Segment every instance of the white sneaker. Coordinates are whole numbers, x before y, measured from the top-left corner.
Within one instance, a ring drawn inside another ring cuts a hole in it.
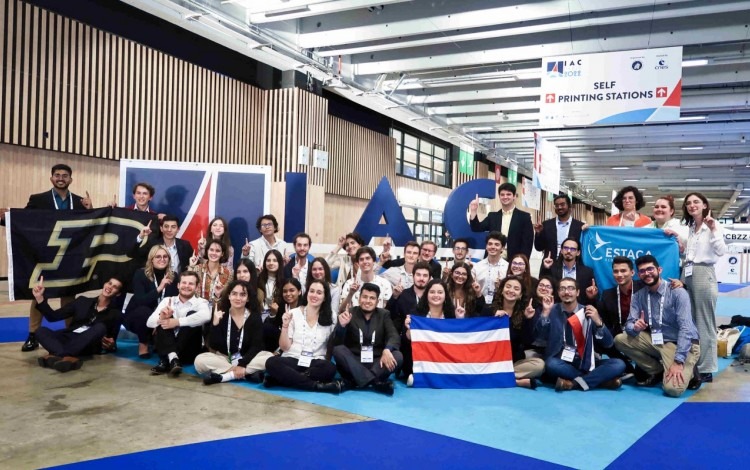
[[[406,383],[407,387],[413,387],[414,379],[414,378],[413,374],[410,374],[407,379]]]

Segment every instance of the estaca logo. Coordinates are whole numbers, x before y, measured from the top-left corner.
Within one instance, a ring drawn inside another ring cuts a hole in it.
[[[601,248],[612,243],[612,242],[603,241],[599,233],[596,233],[595,236],[596,243],[588,246],[589,255],[592,260],[598,261],[604,258],[604,250],[600,251],[600,247]]]

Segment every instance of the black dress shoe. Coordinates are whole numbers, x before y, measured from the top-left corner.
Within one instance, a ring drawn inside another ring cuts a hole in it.
[[[169,366],[169,374],[171,377],[175,377],[179,376],[182,371],[182,367],[180,362],[178,358],[175,358],[170,361]]]
[[[713,378],[712,373],[700,373],[699,375],[702,383],[711,383],[713,382]]]
[[[320,382],[316,382],[314,390],[318,392],[330,393],[335,394],[340,394],[342,390],[341,384],[338,380],[334,380],[326,383]]]
[[[279,385],[278,381],[275,378],[268,374],[264,374],[264,378],[262,383],[264,387],[269,388]]]
[[[644,379],[637,382],[637,386],[648,387],[652,387],[659,384],[663,381],[663,373],[657,373],[659,374],[649,375]]]
[[[222,382],[222,376],[218,374],[214,373],[209,373],[203,377],[203,381],[204,385],[208,385],[217,384]]]
[[[38,363],[40,367],[47,368],[52,368],[56,362],[62,360],[62,357],[52,355],[48,354],[49,355],[43,356],[38,358]]]
[[[163,358],[155,367],[151,368],[151,374],[154,375],[161,375],[166,373],[170,371],[170,366],[166,359],[167,358]]]
[[[265,376],[264,371],[257,371],[255,372],[250,374],[246,374],[245,377],[245,381],[253,383],[260,384],[264,383]]]
[[[373,384],[373,389],[378,392],[384,394],[388,396],[393,396],[395,390],[394,383],[389,380],[382,382],[377,382]]]
[[[39,344],[36,338],[34,333],[29,333],[29,334],[25,342],[22,346],[22,352],[27,352],[32,351],[38,348]]]
[[[689,390],[698,390],[701,386],[703,382],[702,377],[703,374],[699,373],[698,369],[696,364],[693,369],[693,374],[691,379],[688,383],[687,388]]]
[[[68,372],[73,370],[77,370],[81,368],[82,363],[77,357],[69,356],[65,356],[60,360],[55,362],[52,367],[59,372],[63,373]]]

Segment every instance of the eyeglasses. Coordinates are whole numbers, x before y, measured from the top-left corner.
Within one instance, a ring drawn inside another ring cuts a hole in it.
[[[569,204],[565,203],[557,203],[559,204],[554,204],[554,207],[558,208],[561,207],[565,207]]]
[[[169,255],[156,255],[152,258],[157,259],[169,259]]]
[[[273,227],[273,223],[263,223],[259,226],[261,226],[261,228],[268,228]]]
[[[455,247],[454,246],[453,251],[457,251],[461,252],[463,251],[467,251],[467,248],[463,247]]]
[[[559,287],[559,289],[560,292],[573,292],[576,290],[577,290],[575,286],[563,286]]]
[[[577,247],[563,246],[561,249],[561,251],[573,252],[578,251],[578,249]]]
[[[538,284],[538,289],[548,290],[552,290],[552,286],[548,284]]]
[[[638,269],[638,274],[652,274],[656,272],[656,267],[652,266],[649,266],[649,267],[641,269]]]
[[[468,275],[467,273],[458,271],[453,272],[453,275],[457,277],[467,277]]]
[[[524,267],[527,265],[523,262],[517,262],[513,261],[515,262],[511,262],[511,266],[518,267]]]

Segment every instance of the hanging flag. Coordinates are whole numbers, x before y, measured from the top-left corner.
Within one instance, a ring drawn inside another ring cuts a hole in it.
[[[474,148],[468,145],[464,144],[460,144],[459,157],[459,172],[473,177],[474,171]]]
[[[515,380],[510,339],[508,317],[493,317],[462,319],[449,319],[441,320],[412,316],[410,325],[414,366],[414,387],[429,388],[505,388],[515,386]]]

